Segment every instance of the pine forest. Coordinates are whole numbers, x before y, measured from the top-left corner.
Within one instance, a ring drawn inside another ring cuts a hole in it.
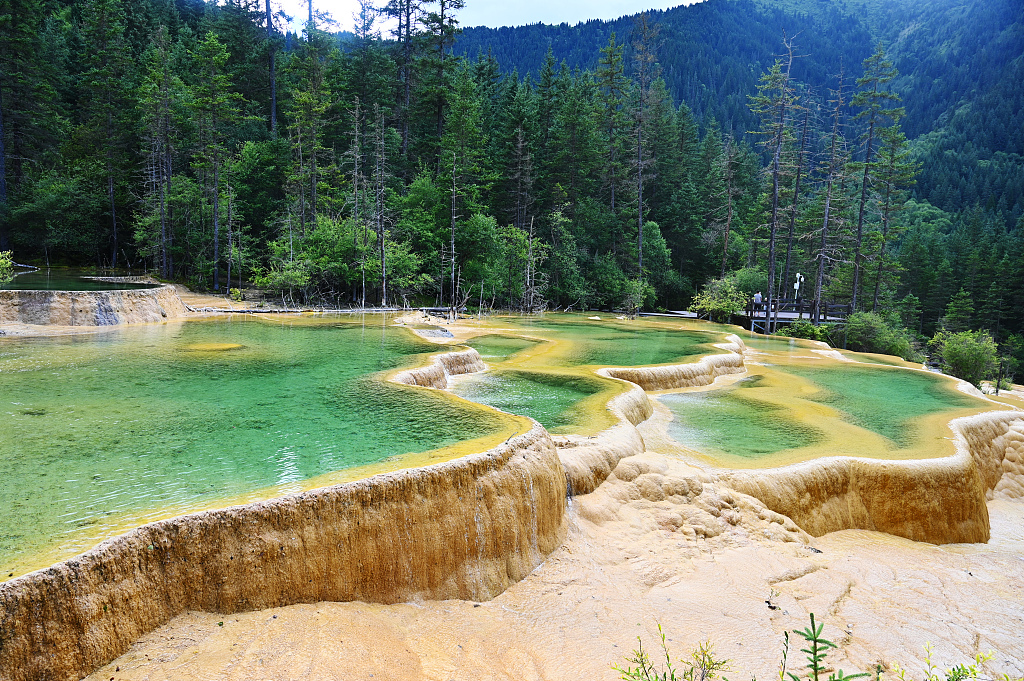
[[[837,326],[819,314],[779,332],[910,358],[974,342],[1007,372],[1024,358],[1024,6],[1017,0],[718,0],[607,21],[494,29],[460,27],[462,0],[364,0],[356,17],[332,17],[310,2],[308,17],[286,17],[266,0],[0,0],[0,248],[20,263],[145,270],[196,289],[235,295],[254,288],[287,304],[331,308],[434,306],[460,310],[613,310],[625,313],[691,309],[723,322],[760,292],[766,302],[794,297],[846,307],[851,316]]]

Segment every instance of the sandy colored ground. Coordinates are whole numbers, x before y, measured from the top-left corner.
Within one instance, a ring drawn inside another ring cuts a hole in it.
[[[701,641],[711,639],[719,655],[733,660],[731,678],[771,678],[777,671],[783,631],[805,626],[810,611],[826,622],[825,634],[840,646],[831,659],[847,673],[897,661],[921,679],[925,642],[935,645],[934,662],[945,667],[967,662],[977,652],[998,651],[987,672],[1024,676],[1024,501],[996,500],[990,503],[994,536],[988,544],[932,546],[867,531],[844,531],[812,539],[753,499],[697,481],[699,472],[677,460],[650,453],[622,460],[615,475],[593,493],[573,500],[569,537],[537,570],[491,602],[425,602],[386,606],[361,603],[319,603],[227,616],[189,612],[143,638],[126,654],[90,676],[89,680],[282,679],[616,679],[612,664],[621,663],[641,635],[646,647],[654,646],[656,625],[661,622],[675,656],[681,656]]]

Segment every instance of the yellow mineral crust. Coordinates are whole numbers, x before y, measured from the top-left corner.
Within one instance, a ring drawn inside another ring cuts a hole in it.
[[[565,474],[549,435],[537,424],[533,429],[487,452],[428,467],[385,474],[364,480],[248,505],[193,514],[147,525],[104,543],[76,558],[0,584],[0,680],[77,679],[126,651],[136,639],[185,611],[205,611],[225,614],[302,603],[357,600],[384,603],[429,599],[488,600],[532,571],[564,539]]]
[[[801,625],[808,609],[841,618],[840,659],[877,660],[878,625],[892,626],[891,615],[865,616],[863,602],[849,597],[855,579],[883,592],[892,579],[877,577],[879,563],[902,575],[901,560],[918,561],[923,550],[892,535],[934,543],[987,541],[991,532],[986,496],[1001,504],[1021,494],[1024,463],[1024,413],[990,412],[954,420],[956,454],[945,458],[893,461],[836,456],[768,470],[726,470],[649,452],[638,427],[656,411],[645,391],[708,385],[744,371],[743,342],[731,336],[725,353],[682,365],[606,370],[603,375],[624,385],[607,407],[617,424],[592,437],[560,436],[554,441],[540,425],[485,453],[249,505],[189,515],[144,526],[68,561],[0,585],[0,680],[79,678],[125,652],[142,636],[143,643],[94,677],[162,678],[336,678],[375,672],[387,678],[570,678],[608,676],[610,663],[622,661],[637,633],[650,633],[650,614],[667,616],[685,630],[683,648],[707,637],[741,639],[752,621],[774,631]],[[444,388],[448,377],[486,368],[475,350],[436,355],[427,367],[397,372],[392,379],[414,386]],[[745,663],[769,659],[779,644],[774,636],[755,638],[749,648],[720,651]],[[897,547],[893,561],[877,552],[859,564],[842,559],[843,552],[868,550],[880,541]],[[853,528],[884,531],[869,542],[811,537]],[[929,554],[947,582],[957,573],[958,559]],[[819,558],[805,546],[815,540],[830,554]],[[870,623],[862,640],[849,632],[858,622]],[[962,591],[990,606],[992,593]],[[765,614],[765,596],[786,608]],[[818,603],[816,594],[836,591],[834,600]],[[166,648],[167,631],[185,641]],[[577,496],[567,517],[567,489]],[[708,623],[712,631],[686,624],[690,620]],[[525,577],[553,551],[543,569]],[[442,599],[488,601],[481,606]],[[991,636],[1006,651],[1007,637]]]
[[[153,323],[187,316],[187,309],[172,286],[166,285],[151,289],[91,291],[0,290],[0,324],[13,324],[63,326],[107,326],[134,323]]]

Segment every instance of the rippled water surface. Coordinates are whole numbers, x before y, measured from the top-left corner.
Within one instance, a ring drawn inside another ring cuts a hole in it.
[[[495,432],[509,425],[504,416],[430,392],[378,381],[375,373],[419,360],[411,355],[445,349],[418,339],[403,329],[386,327],[379,316],[370,324],[215,320],[119,330],[102,334],[36,339],[0,339],[0,509],[0,568],[3,578],[22,557],[65,541],[73,554],[116,528],[144,522],[150,514],[208,506],[217,499],[244,499],[271,486],[279,493],[299,489],[301,480],[411,452],[426,451]]]

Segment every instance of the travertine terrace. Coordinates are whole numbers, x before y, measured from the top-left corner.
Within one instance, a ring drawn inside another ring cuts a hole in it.
[[[1017,496],[1021,490],[1024,425],[1021,412],[991,412],[955,421],[956,455],[936,460],[882,461],[834,457],[766,471],[691,469],[683,476],[669,475],[649,453],[637,427],[655,412],[645,391],[713,384],[715,378],[744,371],[743,341],[732,335],[721,348],[729,352],[682,365],[602,369],[600,374],[623,383],[623,390],[607,405],[619,423],[593,437],[551,436],[539,425],[490,451],[438,465],[392,473],[257,504],[195,514],[149,525],[103,544],[77,558],[0,585],[0,679],[78,678],[126,652],[135,640],[190,611],[229,614],[325,601],[387,604],[451,599],[484,601],[495,598],[529,574],[565,540],[567,498],[594,493],[594,501],[581,501],[580,512],[595,523],[619,515],[615,506],[640,499],[677,508],[659,521],[667,532],[680,531],[687,541],[722,535],[724,524],[755,527],[770,540],[804,546],[815,537],[841,530],[876,530],[933,544],[986,541],[991,533],[986,498]],[[449,376],[486,369],[475,349],[437,355],[424,367],[397,372],[391,380],[432,389],[445,388]],[[607,480],[609,493],[598,494]]]
[[[82,326],[91,327],[158,322],[186,316],[187,309],[178,296],[173,286],[165,285],[149,289],[97,291],[0,290],[0,324],[17,324],[59,326]]]

